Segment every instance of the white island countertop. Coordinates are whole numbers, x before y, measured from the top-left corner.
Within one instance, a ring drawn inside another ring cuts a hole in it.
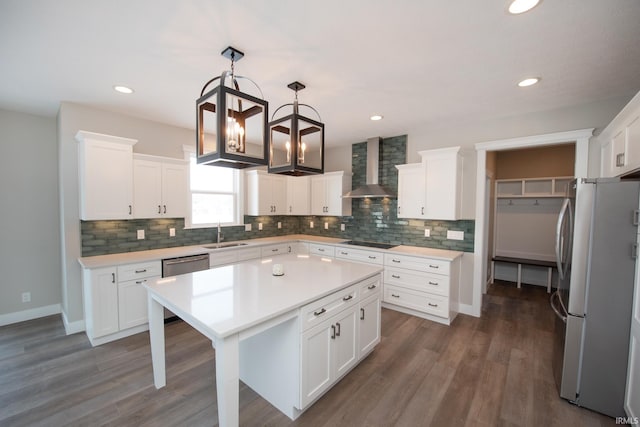
[[[371,276],[381,273],[383,267],[305,255],[281,255],[271,259],[258,259],[148,282],[144,285],[153,296],[177,315],[186,320],[202,333],[214,340],[226,337],[291,311]],[[273,263],[283,264],[284,276],[272,276]]]

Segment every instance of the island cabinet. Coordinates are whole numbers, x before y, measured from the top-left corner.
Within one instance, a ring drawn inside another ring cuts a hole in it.
[[[133,218],[133,176],[132,167],[133,145],[137,143],[137,140],[83,131],[79,131],[75,136],[78,142],[79,194],[80,220],[104,220],[127,219]]]
[[[346,216],[351,215],[351,199],[343,199],[342,195],[351,190],[351,177],[346,175],[343,170],[335,172],[329,172],[322,175],[318,175],[310,177],[311,183],[311,214],[321,216]]]
[[[188,169],[186,160],[165,158],[138,154],[134,154],[133,167],[134,208],[133,213],[133,218],[184,218],[187,210],[188,186]]]
[[[458,313],[460,259],[444,260],[392,254],[385,254],[384,289],[383,306],[445,324],[449,325]]]
[[[286,176],[271,174],[261,170],[252,170],[246,172],[247,185],[247,214],[252,216],[269,215],[282,215],[286,214],[288,210],[287,203],[287,183]]]

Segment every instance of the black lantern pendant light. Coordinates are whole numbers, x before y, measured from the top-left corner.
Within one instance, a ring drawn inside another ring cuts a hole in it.
[[[251,79],[241,76],[235,76],[234,63],[243,57],[244,53],[232,47],[228,47],[220,54],[231,60],[231,69],[212,79],[205,84],[196,103],[197,110],[196,143],[197,163],[234,168],[238,169],[260,165],[266,165],[268,149],[267,140],[268,101],[239,91],[238,79],[249,80],[258,90],[263,98],[261,90]],[[206,93],[207,86],[219,79],[219,86]]]
[[[324,170],[324,124],[319,121],[310,119],[299,114],[299,106],[308,107],[321,119],[317,111],[312,107],[306,104],[299,104],[297,95],[298,91],[304,89],[305,85],[296,81],[287,86],[295,92],[295,102],[280,106],[274,113],[269,124],[269,159],[268,172],[272,173],[298,176],[316,174],[322,174]],[[293,113],[287,116],[278,119],[274,119],[279,110],[288,106],[293,106]]]

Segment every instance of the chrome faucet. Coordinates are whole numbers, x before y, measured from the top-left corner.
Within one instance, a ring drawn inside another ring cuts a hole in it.
[[[217,245],[219,246],[222,240],[224,240],[224,236],[222,232],[221,231],[221,224],[222,223],[218,222],[217,231]]]

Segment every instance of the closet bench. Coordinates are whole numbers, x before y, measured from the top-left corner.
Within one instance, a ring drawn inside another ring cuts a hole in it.
[[[517,278],[517,287],[521,289],[522,264],[542,267],[547,267],[547,292],[551,294],[551,282],[553,269],[557,266],[555,262],[549,261],[530,259],[517,258],[500,256],[492,257],[491,269],[491,283],[493,283],[495,275],[495,262],[512,263],[518,265]]]

